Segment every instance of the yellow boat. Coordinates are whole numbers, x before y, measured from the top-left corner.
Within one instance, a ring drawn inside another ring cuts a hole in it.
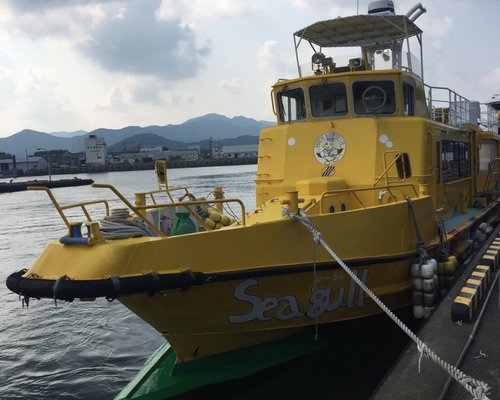
[[[10,275],[8,288],[26,298],[43,297],[65,300],[116,299],[161,333],[175,352],[175,364],[179,365],[272,341],[301,331],[304,327],[362,318],[382,313],[325,250],[314,244],[309,232],[282,213],[284,208],[295,214],[300,208],[344,262],[391,310],[412,306],[417,317],[427,316],[452,280],[456,262],[465,259],[488,233],[488,224],[494,223],[498,215],[496,166],[499,138],[495,103],[480,106],[450,89],[423,84],[423,64],[408,52],[419,47],[422,60],[422,32],[413,21],[425,10],[419,5],[405,15],[394,15],[391,10],[318,22],[294,33],[298,78],[277,81],[272,90],[272,104],[278,123],[260,132],[255,211],[247,214],[240,199],[225,199],[219,187],[213,200],[197,199],[185,188],[169,188],[165,163],[156,164],[160,189],[137,194],[133,205],[110,185],[93,185],[110,189],[122,200],[126,211],[108,212],[106,224],[95,221],[87,210],[96,200],[62,207],[46,189],[68,229],[68,235],[49,244],[31,268]],[[439,267],[426,279],[434,282],[429,290],[416,287],[421,277],[410,270],[435,261]],[[361,47],[361,55],[344,60],[324,53],[338,47]],[[310,75],[299,61],[305,42],[313,50]],[[64,211],[72,207],[84,209],[85,223],[68,221]],[[236,204],[243,211],[236,222],[223,213]],[[176,219],[177,231],[171,232],[165,221]]]

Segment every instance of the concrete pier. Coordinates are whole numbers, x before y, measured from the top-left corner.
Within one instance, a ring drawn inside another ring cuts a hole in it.
[[[499,285],[499,268],[491,272],[491,282],[476,309],[471,322],[452,322],[451,317],[451,307],[455,298],[490,244],[500,235],[498,226],[481,249],[473,258],[455,284],[417,334],[440,358],[455,366],[473,378],[487,383],[491,388],[489,399],[500,399],[500,320]],[[474,398],[464,387],[456,382],[439,366],[425,356],[421,357],[416,345],[412,344],[403,353],[388,373],[376,392],[372,396],[372,400],[382,400],[403,399],[407,400],[452,399],[457,400]]]

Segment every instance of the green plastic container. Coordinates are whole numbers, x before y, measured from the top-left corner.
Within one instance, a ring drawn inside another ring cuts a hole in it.
[[[187,212],[179,212],[174,215],[176,215],[176,219],[173,226],[172,231],[172,235],[180,235],[185,234],[192,233],[196,232],[196,226],[190,218],[190,214]]]

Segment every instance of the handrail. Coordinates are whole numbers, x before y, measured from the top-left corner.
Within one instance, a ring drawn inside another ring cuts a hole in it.
[[[135,208],[138,210],[144,210],[161,208],[172,207],[176,207],[180,206],[185,207],[188,211],[190,210],[189,206],[195,205],[194,206],[203,204],[224,203],[235,202],[239,204],[241,208],[242,216],[241,220],[243,225],[246,226],[246,220],[245,216],[246,214],[245,207],[243,203],[240,199],[232,198],[227,199],[217,199],[205,200],[187,201],[168,203],[149,205],[136,206]]]
[[[169,198],[173,203],[174,199],[170,193],[171,192],[180,190],[184,190],[186,194],[190,193],[186,187],[180,187],[178,188],[162,189],[152,190],[154,191],[142,192],[142,193],[146,195],[149,195],[153,203],[156,204],[156,200],[154,196],[154,194],[161,193],[166,193]]]
[[[54,206],[61,217],[66,226],[69,228],[70,224],[63,211],[56,200],[51,191],[48,187],[38,186],[29,186],[28,185],[27,190],[34,190],[45,191],[48,195]]]
[[[60,206],[49,188],[45,187],[35,186],[28,186],[27,190],[38,190],[45,191],[48,195],[54,206],[66,225],[69,229],[70,223],[63,211],[67,210],[72,208],[81,207],[84,214],[89,222],[93,222],[93,221],[85,206],[95,204],[104,203],[106,211],[106,215],[109,215],[109,205],[107,200],[97,200],[93,201],[81,202],[64,206]]]
[[[407,183],[405,184],[390,185],[384,186],[374,187],[356,188],[340,189],[323,192],[320,198],[320,213],[323,209],[323,202],[326,197],[342,194],[352,194],[360,204],[362,208],[367,208],[363,203],[359,197],[356,192],[373,191],[382,189],[386,189],[393,197],[391,190],[392,189],[407,187],[411,188],[418,199],[419,195],[413,184]]]
[[[482,194],[489,193],[488,188],[491,182],[494,173],[497,172],[495,167],[496,167],[498,161],[500,161],[500,158],[493,158],[489,163],[487,176],[484,183],[483,190]]]
[[[109,184],[102,184],[94,183],[91,187],[98,188],[106,188],[111,190],[123,203],[137,215],[141,217],[147,225],[161,237],[166,237],[166,235],[160,230],[151,222],[149,220],[146,215],[143,214],[124,197],[115,187]]]
[[[432,120],[438,121],[438,116],[440,121],[440,122],[454,126],[461,127],[470,121],[470,101],[456,92],[448,88],[444,87],[432,86],[426,84],[424,85],[428,90],[428,94],[426,97],[429,116]],[[436,98],[436,92],[440,95],[444,95],[447,99]]]
[[[64,206],[61,207],[61,210],[65,210],[78,207],[81,207],[84,214],[89,222],[93,222],[93,221],[85,206],[94,204],[98,204],[103,203],[105,207],[106,211],[106,215],[109,216],[109,204],[107,200],[96,200],[94,201],[89,201],[76,203]]]
[[[383,157],[384,165],[385,169],[381,175],[381,176],[376,179],[373,185],[374,188],[382,178],[385,178],[386,185],[388,185],[389,184],[388,179],[389,179],[388,172],[390,168],[395,165],[398,159],[402,158],[402,152],[398,150],[392,150],[394,151],[390,151],[384,152]],[[386,166],[386,161],[387,163],[386,156],[388,154],[393,154],[393,152],[397,154],[393,161],[388,165],[390,166]]]
[[[465,177],[448,181],[443,182],[444,185],[451,185],[461,183],[472,180],[472,177],[470,176],[466,177]]]

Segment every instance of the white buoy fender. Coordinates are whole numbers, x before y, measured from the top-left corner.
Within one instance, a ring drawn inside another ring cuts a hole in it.
[[[434,292],[430,293],[424,293],[423,295],[423,299],[424,307],[431,307],[433,306],[435,301],[435,297]]]
[[[479,229],[477,229],[474,234],[475,239],[480,243],[484,243],[484,242],[486,239],[487,235],[484,233]]]
[[[421,277],[421,271],[419,263],[418,262],[416,263],[411,264],[410,271],[411,271],[411,275],[413,278],[417,278]]]
[[[433,278],[429,278],[431,279],[423,279],[422,282],[422,287],[424,292],[430,293],[434,291],[435,287],[435,282]]]
[[[424,307],[421,305],[414,305],[413,308],[413,314],[416,319],[422,319],[424,316]]]
[[[421,271],[421,275],[424,279],[428,279],[433,277],[437,272],[437,263],[435,259],[428,259],[422,266]]]
[[[429,318],[432,313],[434,309],[434,307],[424,307],[424,312],[423,310],[424,316],[426,319]]]
[[[413,305],[422,305],[424,301],[423,296],[423,292],[421,291],[414,290],[412,294],[413,301]]]

